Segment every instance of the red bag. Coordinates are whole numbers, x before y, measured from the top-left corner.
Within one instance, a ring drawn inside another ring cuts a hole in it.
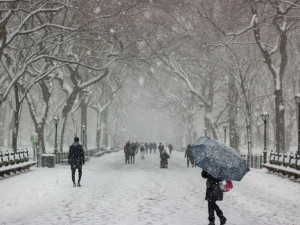
[[[227,192],[231,190],[233,188],[233,184],[232,184],[231,180],[226,180],[222,181],[223,186],[222,184],[222,190],[223,192]]]

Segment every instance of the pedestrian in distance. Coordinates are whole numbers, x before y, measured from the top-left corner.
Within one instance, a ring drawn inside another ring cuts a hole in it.
[[[203,178],[207,179],[206,186],[206,194],[205,198],[208,202],[208,210],[209,218],[208,216],[209,224],[210,225],[215,225],[215,217],[214,212],[216,211],[217,216],[220,218],[220,225],[224,225],[225,224],[227,219],[224,216],[222,211],[218,206],[215,201],[222,201],[223,199],[223,192],[220,187],[222,181],[213,177],[213,176],[203,170],[201,174]]]
[[[153,144],[154,155],[156,153],[157,145],[155,141]]]
[[[130,155],[131,151],[131,147],[130,142],[129,140],[125,145],[124,148],[125,162],[125,164],[129,164]]]
[[[135,144],[136,150],[136,154],[138,154],[139,144],[137,140]]]
[[[163,146],[161,142],[158,147],[160,154],[161,155],[162,154],[164,149],[164,144]]]
[[[135,157],[136,151],[136,147],[135,143],[131,143],[130,149],[131,147],[130,152],[130,162],[131,164],[135,164]]]
[[[147,154],[149,146],[147,142],[145,144],[145,150],[146,154]]]
[[[77,137],[74,138],[74,143],[70,146],[69,147],[68,162],[71,166],[72,177],[73,187],[76,187],[75,176],[76,169],[78,169],[78,179],[77,186],[79,187],[81,186],[80,181],[81,183],[82,171],[82,165],[86,164],[85,163],[85,158],[83,149],[82,145],[79,144],[79,138]]]
[[[150,154],[152,153],[153,146],[151,142],[150,142],[149,146]]]
[[[173,148],[172,144],[170,144],[168,145],[170,156],[171,154],[172,150],[173,152]]]
[[[168,158],[170,158],[170,157],[165,149],[160,156],[161,159],[160,164],[160,168],[168,168]]]
[[[145,158],[144,159],[145,153],[145,146],[142,144],[140,148],[140,152],[141,158],[143,161]]]
[[[194,156],[192,154],[191,147],[190,143],[187,147],[185,154],[185,158],[187,158],[187,167],[189,167],[189,160],[191,163],[192,167],[196,166],[194,164]]]

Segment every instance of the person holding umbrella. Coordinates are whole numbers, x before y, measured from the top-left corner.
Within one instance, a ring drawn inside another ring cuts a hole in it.
[[[208,216],[209,221],[209,225],[215,225],[215,219],[214,212],[215,210],[217,215],[220,219],[220,224],[223,225],[225,224],[227,219],[224,216],[222,211],[218,206],[215,201],[222,201],[223,199],[223,192],[220,187],[222,181],[218,179],[215,178],[205,171],[203,170],[201,174],[203,178],[207,179],[206,186],[206,194],[205,198],[208,202],[208,210],[209,218]]]
[[[203,178],[207,179],[207,183],[206,196],[205,198],[208,202],[209,221],[210,221],[209,225],[214,225],[215,223],[214,210],[220,218],[221,224],[222,225],[226,223],[226,219],[223,215],[223,213],[220,209],[216,203],[216,201],[223,199],[223,188],[221,191],[221,181],[226,181],[226,186],[231,183],[232,186],[231,181],[241,181],[245,174],[250,171],[249,167],[246,163],[240,156],[237,151],[224,143],[215,140],[208,137],[201,137],[191,145],[191,150],[194,160],[195,165],[203,169],[202,176]],[[224,186],[224,192],[228,188]]]

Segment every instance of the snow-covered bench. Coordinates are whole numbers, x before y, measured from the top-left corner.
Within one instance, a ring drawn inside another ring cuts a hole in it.
[[[17,151],[15,154],[15,151],[11,150],[10,152],[6,151],[7,152],[3,155],[2,151],[0,149],[0,155],[1,159],[0,166],[0,176],[3,177],[4,177],[5,173],[6,175],[10,175],[12,173],[20,172],[23,170],[29,169],[32,166],[36,164],[36,162],[35,161],[31,162],[29,162],[28,150],[24,151]]]
[[[289,167],[298,170],[300,170],[300,156],[299,154],[295,154],[295,155],[291,153],[290,155],[286,154],[278,153],[274,153],[272,150],[269,157],[269,163],[272,165],[276,165],[280,166]]]
[[[287,175],[289,177],[294,177],[294,179],[296,179],[300,178],[300,171],[297,170],[292,168],[277,165],[267,164],[262,164],[262,168],[263,167],[268,169],[268,171],[280,173],[284,175]]]

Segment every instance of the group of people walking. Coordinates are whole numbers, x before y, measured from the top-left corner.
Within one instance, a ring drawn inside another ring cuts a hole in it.
[[[138,150],[140,150],[141,159],[144,160],[145,158],[145,154],[148,154],[148,150],[150,155],[151,154],[153,150],[154,155],[156,152],[157,147],[158,149],[160,154],[160,160],[161,158],[160,164],[160,168],[168,168],[168,160],[170,157],[162,143],[159,143],[159,144],[158,148],[157,146],[155,142],[151,143],[151,141],[148,145],[147,141],[144,145],[144,143],[132,142],[131,144],[129,140],[124,146],[125,164],[134,164],[135,162],[135,155],[138,154]],[[173,147],[170,143],[168,146],[170,154],[172,153]]]
[[[220,187],[222,181],[214,177],[205,171],[203,170],[201,174],[203,178],[207,179],[206,186],[206,193],[205,198],[208,202],[209,225],[215,225],[215,211],[220,220],[220,224],[225,225],[227,220],[224,216],[222,211],[216,203],[217,201],[221,201],[223,198],[223,192]],[[82,167],[85,163],[85,158],[83,148],[79,143],[79,138],[75,136],[74,142],[69,148],[68,161],[71,166],[72,178],[73,186],[76,187],[76,186],[80,187],[82,185],[80,183],[82,175]],[[155,154],[157,147],[155,143],[146,144],[141,144],[128,141],[124,146],[125,160],[125,164],[135,164],[135,154],[137,154],[140,148],[141,159],[144,160],[144,156],[149,148],[151,153],[153,149]],[[158,147],[160,154],[160,168],[168,168],[168,160],[170,157],[173,147],[170,143],[168,146],[170,155],[167,152],[161,142]],[[188,145],[185,152],[185,158],[187,158],[187,167],[189,167],[189,163],[190,161],[193,168],[195,165],[194,158],[191,149],[191,145]],[[76,184],[75,177],[75,173],[78,169],[78,180]]]

